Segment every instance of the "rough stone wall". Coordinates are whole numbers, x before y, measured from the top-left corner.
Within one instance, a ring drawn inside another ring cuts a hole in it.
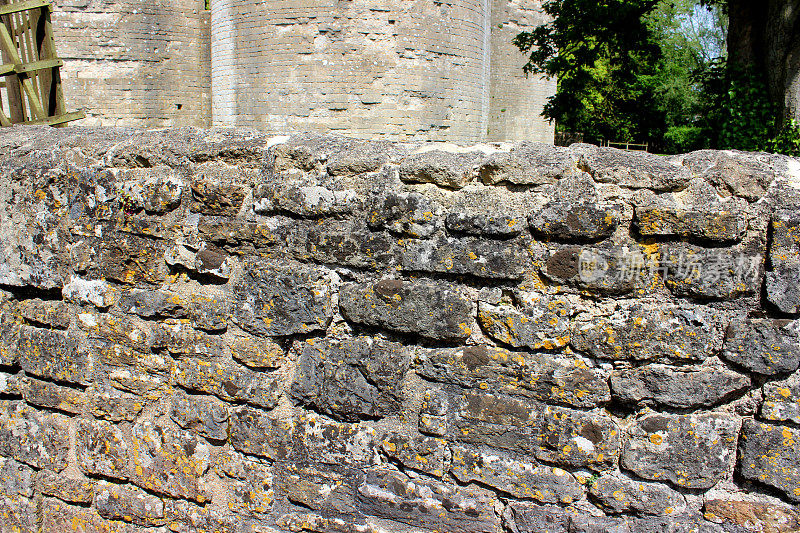
[[[246,125],[270,131],[343,130],[352,135],[383,135],[393,138],[480,139],[486,128],[488,95],[483,95],[489,66],[483,45],[488,6],[484,0],[386,2],[373,0],[317,1],[214,0],[212,4],[214,125]]]
[[[0,131],[0,489],[4,531],[331,532],[787,532],[800,530],[800,350],[797,319],[800,311],[800,165],[782,156],[707,151],[664,159],[577,144],[569,149],[522,143],[504,151],[487,146],[442,153],[420,145],[309,136],[274,138],[233,130],[136,132],[128,130],[16,128]]]
[[[523,0],[493,0],[491,26],[491,103],[486,141],[511,141],[526,140],[553,144],[555,128],[540,116],[548,98],[556,92],[556,81],[532,76],[526,77],[522,69],[527,60],[527,54],[523,54],[511,43],[520,32],[529,31],[545,22],[539,1]]]
[[[210,17],[204,6],[204,0],[56,0],[52,20],[58,55],[66,61],[61,71],[66,102],[70,110],[84,109],[87,116],[80,124],[88,125],[150,127],[193,126],[202,127],[210,125],[211,104],[210,55]]]

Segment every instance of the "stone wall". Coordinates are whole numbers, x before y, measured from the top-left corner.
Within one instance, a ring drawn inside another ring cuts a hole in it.
[[[800,303],[800,167],[797,160],[771,155],[707,151],[667,159],[577,144],[568,149],[524,143],[506,149],[488,145],[445,152],[426,146],[311,136],[272,138],[237,130],[135,132],[128,130],[16,128],[0,131],[0,455],[3,531],[332,532],[787,532],[800,530],[800,346],[798,338]]]
[[[88,117],[80,123],[87,125],[148,127],[191,126],[201,127],[210,125],[211,104],[210,53],[210,17],[203,0],[55,0],[52,20],[58,55],[65,60],[61,73],[68,110],[84,109]]]

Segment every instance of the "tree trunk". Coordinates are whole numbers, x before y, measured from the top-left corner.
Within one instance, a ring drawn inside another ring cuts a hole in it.
[[[728,38],[727,42],[729,61],[732,65],[752,68],[757,75],[761,76],[768,89],[770,99],[781,108],[785,117],[800,120],[800,0],[764,0],[757,2],[750,0],[728,0],[729,22]]]

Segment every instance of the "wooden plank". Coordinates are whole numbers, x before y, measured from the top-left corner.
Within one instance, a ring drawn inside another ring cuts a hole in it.
[[[19,81],[26,96],[30,107],[31,114],[33,119],[42,119],[47,117],[47,113],[45,112],[38,95],[31,81],[26,74],[18,74]],[[3,49],[10,57],[11,61],[15,63],[22,63],[18,50],[16,48],[14,41],[5,24],[0,25],[0,45]]]
[[[7,64],[0,65],[0,75],[7,73],[8,66],[12,72],[23,73],[59,67],[63,65],[63,60],[56,58],[58,59],[45,59],[19,65]]]
[[[26,0],[14,3],[0,7],[0,16],[38,8],[46,8],[51,11],[52,7],[50,2],[46,0]]]
[[[85,118],[85,113],[82,111],[77,111],[60,115],[27,121],[23,122],[24,125],[56,125]]]
[[[50,75],[50,83],[47,89],[47,94],[43,94],[43,103],[48,106],[49,115],[62,115],[66,113],[63,91],[60,74],[60,69],[55,68],[48,71],[44,71],[45,76]],[[56,49],[51,20],[50,11],[44,10],[41,14],[37,28],[37,36],[39,53],[40,59],[57,59]]]
[[[16,73],[6,78],[6,94],[8,99],[10,120],[14,123],[18,123],[27,120],[21,89],[19,81],[19,77]],[[0,46],[0,50],[4,63],[13,63],[12,59],[4,47]],[[0,17],[0,26],[7,26],[13,23],[10,15],[4,15]],[[0,8],[8,4],[8,0],[0,0]]]

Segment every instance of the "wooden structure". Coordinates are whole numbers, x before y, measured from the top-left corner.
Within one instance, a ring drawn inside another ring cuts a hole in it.
[[[59,68],[64,63],[56,54],[50,15],[53,6],[46,0],[26,0],[18,1],[0,0],[0,51],[2,55],[0,74],[4,81],[0,82],[0,126],[10,126],[14,124],[44,124],[57,126],[85,117],[83,112],[66,113]]]

